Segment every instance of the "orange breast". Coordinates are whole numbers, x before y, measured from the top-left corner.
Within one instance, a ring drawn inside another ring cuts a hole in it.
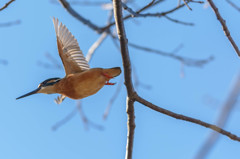
[[[57,93],[59,93],[73,99],[81,99],[87,97],[96,93],[104,86],[107,79],[106,77],[102,75],[102,69],[100,68],[94,68],[96,69],[91,69],[87,71],[81,73],[71,74],[66,77],[57,83],[56,86]]]

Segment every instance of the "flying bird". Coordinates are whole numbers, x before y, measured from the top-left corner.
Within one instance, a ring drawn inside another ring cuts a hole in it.
[[[56,34],[58,51],[64,67],[66,74],[64,78],[51,78],[44,81],[38,85],[38,88],[33,91],[19,97],[15,99],[23,98],[31,95],[39,93],[50,94],[56,93],[61,94],[55,101],[58,105],[67,97],[74,99],[81,99],[87,97],[96,93],[105,85],[114,85],[114,83],[110,83],[109,80],[121,74],[121,68],[119,67],[110,68],[106,69],[102,68],[90,68],[88,63],[85,58],[79,46],[77,41],[70,31],[68,30],[66,26],[59,22],[57,18],[53,18],[53,21]]]

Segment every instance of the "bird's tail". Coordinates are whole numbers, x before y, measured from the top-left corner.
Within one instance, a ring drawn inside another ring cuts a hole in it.
[[[112,68],[102,70],[105,72],[103,73],[105,73],[112,77],[115,77],[121,74],[121,68],[119,67],[116,67]]]

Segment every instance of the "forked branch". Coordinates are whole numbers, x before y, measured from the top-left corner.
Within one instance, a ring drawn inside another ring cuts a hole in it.
[[[1,11],[7,8],[11,3],[15,1],[16,0],[11,0],[4,5],[4,6],[0,8],[0,12]]]
[[[128,125],[128,133],[126,150],[126,154],[125,158],[128,159],[132,159],[133,141],[134,137],[135,121],[134,106],[134,102],[137,101],[142,104],[156,111],[174,118],[190,122],[209,128],[226,136],[227,136],[233,140],[240,141],[240,137],[237,136],[231,133],[216,126],[202,121],[198,119],[193,118],[172,112],[170,111],[157,106],[146,100],[137,95],[137,94],[133,88],[131,70],[132,71],[131,63],[128,50],[128,44],[124,27],[123,19],[122,14],[122,4],[120,0],[113,0],[114,15],[115,17],[116,26],[120,43],[121,53],[123,62],[125,83],[127,90],[127,103]]]

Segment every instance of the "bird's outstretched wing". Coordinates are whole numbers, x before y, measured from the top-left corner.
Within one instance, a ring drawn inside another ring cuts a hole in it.
[[[89,69],[90,68],[80,48],[76,39],[75,38],[67,28],[66,26],[61,23],[59,25],[59,23],[58,19],[53,18],[53,21],[56,34],[57,38],[57,43],[59,54],[63,63],[66,75],[75,73],[82,72]]]

